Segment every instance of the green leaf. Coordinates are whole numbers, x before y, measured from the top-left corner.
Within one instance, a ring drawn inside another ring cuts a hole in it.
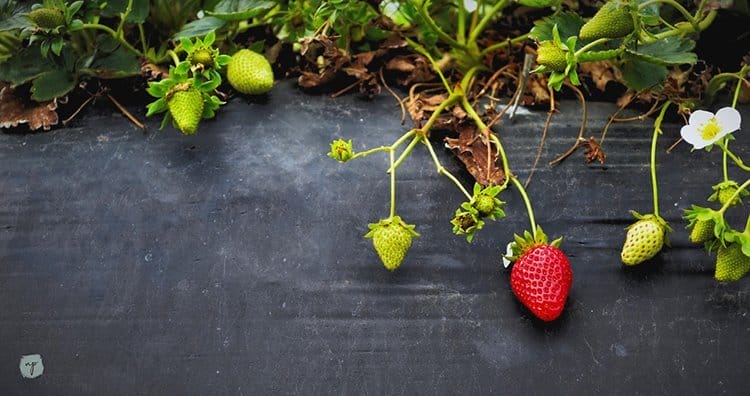
[[[553,16],[547,17],[539,21],[535,21],[535,25],[530,32],[530,37],[539,42],[549,40],[553,40],[553,27],[557,25],[561,40],[564,42],[570,37],[577,36],[581,28],[585,22],[579,15],[573,12],[567,11]]]
[[[144,23],[150,12],[150,5],[149,0],[133,0],[131,11],[126,20],[127,22],[134,23]],[[119,18],[121,14],[125,12],[128,4],[128,0],[108,0],[105,7],[101,11],[101,16],[112,18]]]
[[[517,4],[518,3],[525,6],[537,8],[551,7],[555,7],[559,6],[562,2],[562,0],[517,0]]]
[[[636,91],[640,91],[658,85],[664,81],[668,73],[666,66],[651,63],[634,58],[625,57],[625,62],[622,68],[622,75],[626,86]]]
[[[136,55],[123,47],[120,47],[112,52],[99,57],[95,58],[90,68],[94,70],[97,76],[101,78],[119,78],[133,76],[140,74],[140,63]]]
[[[62,37],[57,37],[52,41],[51,45],[51,49],[54,54],[58,56],[60,55],[64,42]]]
[[[695,53],[691,52],[695,45],[693,40],[674,37],[667,37],[667,38],[651,43],[639,46],[637,49],[626,49],[625,51],[631,55],[647,62],[663,65],[670,65],[693,64],[697,61],[697,57]]]
[[[247,48],[253,51],[262,54],[265,46],[265,40],[261,40],[259,41],[254,42]]]
[[[250,19],[262,14],[276,5],[276,2],[263,0],[223,0],[214,7],[213,11],[206,11],[206,14],[227,21],[240,21]]]
[[[201,37],[212,31],[222,28],[226,24],[225,20],[209,16],[185,24],[180,32],[176,33],[174,37],[176,39],[184,38]]]
[[[46,72],[54,70],[59,67],[47,58],[41,58],[39,55],[39,46],[33,46],[24,49],[8,60],[0,65],[0,81],[9,81],[13,86],[17,86],[27,82]]]
[[[17,15],[0,21],[0,31],[4,31],[18,29],[22,29],[33,26],[28,19],[22,16]]]
[[[146,116],[148,117],[166,111],[168,107],[166,100],[163,98],[159,98],[159,99],[147,105],[147,111]]]
[[[46,72],[33,80],[31,90],[33,99],[40,102],[54,99],[63,96],[72,90],[75,86],[77,82],[75,77],[71,72],[61,69]]]
[[[657,26],[660,22],[660,9],[661,3],[653,3],[644,8],[638,10],[638,14],[640,21],[643,25],[650,26]],[[634,5],[639,5],[647,0],[638,0],[634,2]]]

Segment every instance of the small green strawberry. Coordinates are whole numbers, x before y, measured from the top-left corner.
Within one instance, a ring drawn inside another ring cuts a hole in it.
[[[709,241],[715,239],[714,229],[716,224],[715,221],[708,219],[710,220],[696,220],[691,231],[689,238],[690,241],[697,244],[704,243]]]
[[[365,236],[365,238],[372,238],[374,247],[386,269],[393,271],[397,269],[401,264],[412,243],[413,237],[419,237],[418,233],[414,231],[415,226],[406,224],[398,215],[387,219],[383,219],[376,223],[367,225],[370,230]]]
[[[497,198],[497,196],[502,190],[502,186],[493,186],[491,185],[484,188],[478,183],[475,183],[473,190],[473,196],[469,203],[462,204],[462,207],[467,210],[475,209],[479,217],[484,218],[488,218],[492,220],[496,220],[505,216],[503,209],[504,202]]]
[[[188,83],[175,86],[168,96],[167,106],[174,121],[180,131],[187,135],[194,134],[202,117],[204,106],[203,94],[196,88]]]
[[[188,59],[192,66],[196,66],[201,65],[206,68],[210,68],[214,66],[215,62],[215,57],[218,53],[218,50],[213,50],[209,47],[200,47],[191,53],[188,57]]]
[[[597,13],[587,22],[582,27],[579,34],[580,39],[586,41],[591,41],[603,38],[621,38],[633,32],[634,28],[634,22],[628,6],[623,2],[616,0],[612,0],[603,5]]]
[[[567,66],[566,55],[562,48],[553,41],[551,40],[539,42],[537,49],[537,63],[541,65],[546,66],[550,71],[563,72]]]
[[[738,183],[732,180],[728,180],[713,186],[714,193],[708,197],[708,201],[717,201],[722,205],[735,206],[742,203],[742,198],[748,196],[750,193],[743,189],[736,196],[735,194],[740,187]]]
[[[639,220],[627,228],[628,229],[625,242],[621,252],[621,259],[624,264],[629,265],[636,265],[644,262],[650,259],[660,252],[666,241],[666,234],[672,230],[661,217],[651,214],[643,216],[633,211],[633,215]]]
[[[40,28],[50,30],[65,24],[65,19],[61,10],[54,8],[38,8],[32,11],[28,15],[29,19]]]
[[[343,163],[351,159],[354,155],[353,145],[352,140],[346,141],[342,139],[337,140],[332,142],[330,146],[331,150],[328,154],[329,157]]]
[[[490,197],[492,196],[482,194],[477,197],[475,203],[474,201],[474,206],[478,211],[481,216],[487,216],[491,214],[494,210],[496,205],[495,202],[496,198]]]
[[[717,255],[715,278],[718,281],[736,281],[743,277],[750,269],[750,257],[746,256],[742,251],[742,245],[739,243],[730,243],[725,246],[720,246]]]
[[[272,89],[274,81],[273,71],[270,64],[266,58],[262,55],[247,49],[242,49],[233,55],[227,67],[227,78],[232,87],[241,93],[255,95],[264,94]]]

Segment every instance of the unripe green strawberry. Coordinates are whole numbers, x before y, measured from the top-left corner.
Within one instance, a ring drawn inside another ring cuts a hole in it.
[[[624,264],[629,265],[636,265],[650,259],[660,252],[664,244],[667,230],[666,222],[653,215],[647,215],[641,216],[639,220],[628,228],[624,245],[621,252],[621,259]]]
[[[586,41],[590,41],[602,38],[618,38],[623,37],[633,32],[634,28],[634,23],[628,7],[619,1],[615,0],[604,4],[598,12],[594,15],[592,19],[585,23],[582,27],[579,34],[580,39]]]
[[[747,273],[750,269],[750,258],[742,253],[742,245],[738,243],[731,243],[726,246],[720,246],[718,250],[716,264],[715,279],[719,281],[737,281]]]
[[[718,192],[718,199],[721,205],[724,205],[731,201],[728,206],[733,206],[737,205],[741,202],[740,195],[733,197],[738,188],[737,186],[728,186],[721,188]]]
[[[697,220],[693,226],[689,238],[691,242],[696,243],[703,243],[711,240],[715,238],[714,229],[716,223],[712,220]]]
[[[201,47],[192,52],[189,58],[191,65],[196,66],[200,64],[207,68],[213,67],[214,63],[214,55],[213,51],[209,48]]]
[[[484,217],[490,215],[495,209],[496,203],[494,197],[485,194],[481,194],[476,197],[476,201],[474,203],[474,207],[476,208],[480,215]]]
[[[202,93],[194,87],[187,87],[189,88],[175,90],[171,95],[167,103],[170,113],[179,130],[188,135],[194,134],[202,117],[204,107],[204,103]]]
[[[59,9],[53,8],[37,8],[29,13],[28,16],[36,25],[44,29],[53,29],[61,25],[65,24],[65,20],[63,14]]]
[[[544,66],[553,71],[561,72],[565,70],[567,66],[566,55],[562,49],[552,41],[543,41],[538,44],[537,53],[537,63]]]
[[[227,67],[227,77],[230,84],[238,91],[245,94],[257,95],[265,93],[271,90],[273,86],[274,80],[273,72],[270,64],[266,58],[262,55],[247,49],[243,49],[234,54]]]
[[[399,216],[395,216],[389,219],[383,219],[374,224],[369,224],[370,232],[365,235],[365,238],[372,238],[374,247],[384,265],[388,270],[393,271],[397,269],[401,264],[407,252],[411,245],[413,237],[420,236],[414,230],[415,225],[407,225]]]

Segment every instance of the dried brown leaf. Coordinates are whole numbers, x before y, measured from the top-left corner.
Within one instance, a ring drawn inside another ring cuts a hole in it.
[[[476,126],[473,122],[468,121],[466,122],[460,122],[457,126],[459,134],[458,138],[446,138],[446,147],[452,150],[458,159],[463,162],[467,170],[474,178],[476,182],[484,186],[493,185],[499,185],[503,183],[506,176],[502,168],[498,163],[500,159],[498,154],[487,138]]]
[[[14,95],[14,90],[10,88],[7,84],[0,83],[0,128],[8,128],[17,126],[26,123],[31,130],[36,130],[40,128],[47,130],[58,123],[57,104],[56,100],[40,103],[34,102],[26,103],[22,100]]]
[[[600,164],[605,164],[606,156],[600,144],[592,135],[589,139],[584,142],[585,160],[586,163],[589,164],[597,160]]]
[[[581,73],[588,74],[591,78],[595,85],[600,91],[604,92],[608,83],[611,81],[616,81],[615,69],[613,65],[610,61],[596,61],[594,62],[584,62],[580,64]]]

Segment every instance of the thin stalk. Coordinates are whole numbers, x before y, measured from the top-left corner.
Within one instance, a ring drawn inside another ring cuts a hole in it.
[[[445,176],[448,178],[458,187],[468,200],[472,200],[472,195],[467,191],[457,178],[450,173],[447,169],[443,167],[438,158],[435,152],[429,139],[422,139],[422,142],[426,145],[435,164],[437,173]]]
[[[725,203],[718,211],[719,213],[723,215],[727,209],[731,206],[732,203],[741,193],[744,190],[749,186],[750,186],[750,179],[748,179],[741,185]]]
[[[463,1],[458,2],[458,11],[457,34],[457,41],[462,44],[464,44],[466,40],[466,26],[465,22],[466,16]]]
[[[510,179],[514,184],[518,190],[524,201],[526,208],[531,228],[532,233],[536,238],[536,232],[537,226],[535,221],[534,214],[529,197],[528,196],[522,183],[514,176],[509,176]]]
[[[483,18],[479,22],[476,26],[470,33],[467,43],[474,43],[480,34],[483,32],[487,25],[492,19],[501,9],[507,5],[507,0],[499,0]],[[476,11],[479,12],[479,7]]]
[[[389,151],[394,151],[410,137],[416,133],[415,130],[410,130],[399,138],[396,142],[389,146],[381,146],[377,147],[364,151],[355,153],[350,160],[355,159],[362,158],[378,152]]]
[[[647,37],[643,37],[641,41],[642,44],[648,44],[668,37],[698,32],[702,31],[709,27],[717,16],[717,10],[712,10],[701,20],[694,26],[690,24],[685,25],[681,23],[676,26],[677,30],[671,30]]]
[[[105,31],[109,34],[122,45],[131,51],[135,53],[140,57],[144,57],[143,53],[135,48],[129,43],[125,40],[112,29],[108,26],[95,23],[90,23],[81,25],[80,29],[93,29]]]
[[[389,219],[395,217],[396,193],[396,178],[395,174],[396,174],[394,166],[394,150],[389,150],[389,157],[391,168],[393,170],[390,174],[390,183],[391,187],[390,196],[390,212]]]
[[[442,30],[432,18],[426,10],[424,6],[416,7],[418,12],[423,18],[431,30],[432,29],[437,34],[439,38],[449,45],[455,48],[463,50],[467,50],[468,48],[466,45],[459,42]]]
[[[727,148],[720,144],[719,146],[737,166],[741,169],[746,171],[750,171],[750,167],[744,164],[744,163],[741,158],[740,158],[732,152]]]
[[[412,140],[412,141],[404,150],[396,161],[391,166],[387,172],[390,173],[394,172],[403,162],[423,137],[420,135],[416,135]]]
[[[656,151],[658,135],[662,133],[661,126],[663,120],[667,109],[671,105],[671,101],[667,101],[663,106],[659,115],[654,122],[654,129],[651,147],[651,153],[650,164],[653,199],[654,213],[658,218],[659,214],[658,187],[656,172]]]
[[[729,140],[726,136],[725,138],[723,138],[723,159],[722,163],[723,167],[723,178],[725,182],[729,180],[728,175],[728,166],[727,155]],[[721,142],[720,145],[722,145]]]
[[[148,46],[145,38],[145,34],[143,26],[140,22],[139,24],[137,24],[139,32],[140,39],[142,46],[143,54],[146,54],[148,51]]]
[[[673,7],[684,16],[687,21],[696,29],[697,29],[698,22],[694,16],[678,2],[674,0],[647,0],[639,5],[639,11],[653,4],[663,3],[671,5]]]
[[[430,62],[433,68],[438,74],[447,91],[452,95],[451,87],[441,70],[438,64],[425,48],[416,42],[408,38],[405,38],[408,44],[413,47],[415,51],[426,57]]]
[[[117,33],[121,36],[123,35],[123,28],[126,21],[128,17],[132,10],[133,0],[129,0],[125,10],[124,11],[121,15],[121,19],[117,29]]]
[[[529,34],[528,33],[521,35],[512,39],[503,41],[492,45],[487,47],[479,53],[481,58],[488,54],[492,52],[503,48],[515,43],[522,42],[528,39]]]
[[[584,46],[575,52],[575,55],[578,56],[599,45],[605,43],[611,39],[608,38],[600,38]]]

